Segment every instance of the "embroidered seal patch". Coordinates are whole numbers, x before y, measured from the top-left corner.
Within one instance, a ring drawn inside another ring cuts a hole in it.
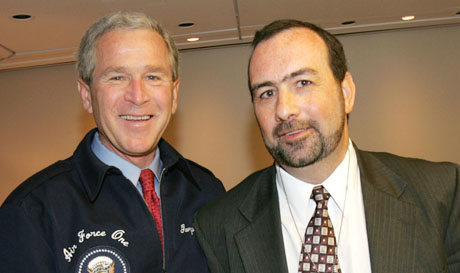
[[[88,250],[82,255],[77,264],[76,273],[130,273],[129,264],[125,258],[120,251],[115,248],[107,246],[98,246]]]

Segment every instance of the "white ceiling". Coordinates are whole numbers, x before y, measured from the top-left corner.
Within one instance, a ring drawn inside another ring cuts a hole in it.
[[[447,24],[460,24],[460,0],[248,0],[132,0],[128,1],[116,0],[0,0],[0,70],[5,70],[42,65],[71,62],[75,61],[75,54],[81,37],[86,29],[98,18],[108,13],[118,10],[130,10],[143,12],[156,19],[171,33],[180,49],[185,49],[246,43],[251,41],[256,30],[275,19],[290,18],[312,22],[321,26],[336,34]],[[25,21],[18,21],[11,19],[14,14],[31,14],[32,18]],[[416,19],[409,22],[401,22],[401,17],[406,15],[415,15]],[[185,22],[194,22],[195,26],[188,28],[181,28],[177,25]],[[187,42],[185,39],[194,36],[201,37],[199,42]],[[342,26],[343,22],[352,20],[357,23]],[[15,53],[11,58],[9,49]]]

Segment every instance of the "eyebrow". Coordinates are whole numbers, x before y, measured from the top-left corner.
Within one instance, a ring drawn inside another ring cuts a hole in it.
[[[128,73],[129,71],[126,67],[120,66],[116,66],[118,67],[109,67],[104,71],[103,71],[102,75],[106,75],[112,73]],[[168,74],[168,70],[160,66],[159,66],[148,65],[144,66],[144,71],[146,71],[150,73],[153,72],[157,73]]]
[[[280,81],[283,82],[301,75],[308,74],[316,75],[318,73],[316,70],[309,68],[302,68],[287,75]],[[271,81],[266,81],[264,82],[252,85],[251,86],[251,91],[253,92],[257,90],[258,89],[269,86],[275,86],[275,82]]]

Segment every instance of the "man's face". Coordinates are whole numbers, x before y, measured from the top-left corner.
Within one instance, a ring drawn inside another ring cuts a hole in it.
[[[172,115],[176,112],[179,80],[172,82],[172,73],[168,57],[168,50],[164,41],[159,34],[152,30],[142,29],[138,30],[114,30],[103,35],[96,43],[95,52],[96,64],[93,74],[93,80],[90,86],[86,85],[80,78],[78,82],[79,92],[85,109],[94,116],[100,135],[101,142],[108,148],[122,157],[140,167],[144,167],[150,163],[153,158],[156,147]]]
[[[328,50],[323,40],[315,33],[305,28],[293,28],[281,32],[258,45],[252,55],[249,69],[250,81],[253,97],[254,111],[266,145],[268,149],[277,162],[283,166],[298,168],[308,166],[329,156],[339,144],[348,141],[348,135],[344,135],[345,123],[345,115],[351,112],[354,99],[354,85],[351,99],[350,85],[352,82],[351,75],[347,74],[346,79],[341,83],[337,82],[329,65]]]

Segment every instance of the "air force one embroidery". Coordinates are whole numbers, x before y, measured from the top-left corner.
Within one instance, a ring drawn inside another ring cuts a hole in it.
[[[86,251],[81,257],[77,264],[76,273],[130,273],[129,263],[127,261],[120,251],[115,248],[108,246],[97,246]]]

